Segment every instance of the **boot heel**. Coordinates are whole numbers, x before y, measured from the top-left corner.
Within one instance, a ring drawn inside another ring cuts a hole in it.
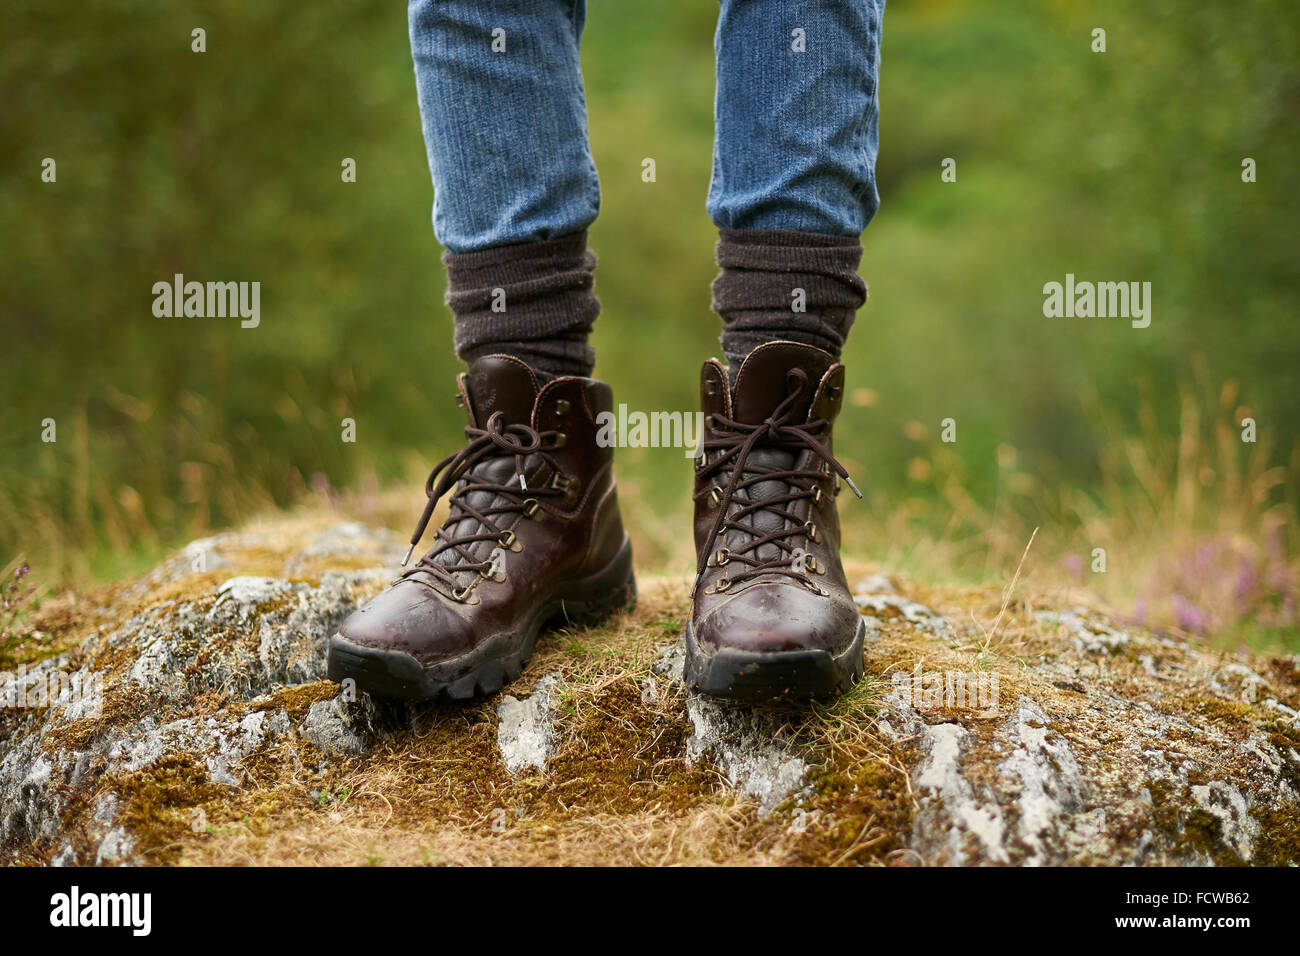
[[[624,583],[607,596],[584,602],[564,601],[561,610],[551,618],[551,622],[560,626],[589,627],[599,624],[618,613],[632,610],[635,606],[637,594],[634,574],[630,573]]]
[[[599,572],[567,589],[568,596],[561,598],[559,608],[548,619],[547,626],[560,627],[585,627],[599,624],[613,615],[634,608],[637,596],[636,582],[632,564],[630,542],[626,540],[615,557]]]

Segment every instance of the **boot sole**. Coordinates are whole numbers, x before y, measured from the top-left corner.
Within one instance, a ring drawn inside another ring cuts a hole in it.
[[[406,653],[357,644],[336,633],[330,640],[328,652],[328,678],[333,681],[354,680],[358,689],[381,697],[451,701],[461,701],[492,694],[517,678],[531,658],[538,634],[551,627],[594,625],[619,612],[634,608],[636,600],[636,585],[632,567],[630,542],[626,538],[617,556],[598,573],[566,585],[562,593],[539,607],[524,625],[515,631],[495,634],[462,656],[426,665]]]
[[[689,689],[698,693],[731,700],[754,703],[780,699],[801,700],[833,697],[848,692],[862,677],[865,669],[864,652],[866,621],[859,619],[856,634],[849,647],[837,656],[820,649],[776,652],[756,652],[725,648],[711,655],[704,652],[697,646],[689,621],[686,630],[686,656],[684,678]]]

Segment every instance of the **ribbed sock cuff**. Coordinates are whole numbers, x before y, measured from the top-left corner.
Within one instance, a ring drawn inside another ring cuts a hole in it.
[[[596,256],[586,248],[586,230],[553,239],[510,244],[464,253],[443,252],[442,260],[449,274],[446,302],[453,312],[456,354],[467,363],[486,354],[502,353],[516,356],[542,374],[590,376],[596,355],[586,340],[601,306],[592,291]]]
[[[863,251],[858,239],[788,230],[752,229],[721,229],[716,258],[722,270],[712,285],[713,307],[723,319],[721,343],[729,364],[735,369],[753,349],[769,341],[788,340],[820,347],[838,358],[858,308],[866,302],[868,288],[857,272]]]

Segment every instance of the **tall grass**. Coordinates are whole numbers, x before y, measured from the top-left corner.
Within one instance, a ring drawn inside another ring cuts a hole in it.
[[[960,441],[946,445],[936,431],[914,421],[903,425],[904,437],[916,447],[902,481],[885,480],[868,489],[864,503],[840,497],[846,553],[934,584],[982,583],[1006,579],[1038,529],[1024,572],[1027,586],[1069,600],[1101,605],[1136,623],[1233,642],[1298,649],[1297,513],[1300,448],[1280,467],[1267,423],[1256,423],[1255,442],[1243,441],[1243,422],[1254,415],[1233,381],[1213,387],[1199,362],[1196,375],[1180,389],[1178,421],[1162,421],[1146,397],[1137,403],[1138,430],[1123,428],[1125,418],[1090,393],[1079,396],[1092,432],[1096,480],[1087,484],[1062,481],[1055,466],[1032,463],[1007,444],[996,447],[997,481],[993,494],[978,491],[981,465]],[[166,449],[182,448],[180,497],[168,498],[165,485],[112,484],[99,473],[83,422],[73,422],[74,467],[45,471],[40,495],[20,487],[0,491],[0,524],[24,541],[23,556],[45,587],[77,585],[138,572],[171,546],[289,504],[405,531],[422,506],[423,461],[411,454],[396,478],[383,478],[370,468],[352,486],[335,487],[324,474],[305,475],[280,461],[238,458],[237,452],[204,438],[215,410],[193,395],[174,431],[154,450],[135,448],[146,470],[167,468]],[[675,448],[623,453],[618,462],[621,502],[641,568],[651,572],[686,573],[693,564],[689,502],[690,465]],[[681,486],[679,505],[667,508],[645,488],[667,482]],[[57,510],[45,503],[52,499],[67,503]]]
[[[988,580],[1006,576],[1038,528],[1027,575],[1035,587],[1108,607],[1136,624],[1214,637],[1221,642],[1300,648],[1298,624],[1297,496],[1300,448],[1293,449],[1288,465],[1271,465],[1277,458],[1268,425],[1257,422],[1253,441],[1248,441],[1244,423],[1255,415],[1232,380],[1212,387],[1203,363],[1196,362],[1194,378],[1180,388],[1178,421],[1161,421],[1150,398],[1138,400],[1138,430],[1124,430],[1123,417],[1089,392],[1079,396],[1092,431],[1096,482],[1066,483],[1051,464],[1035,470],[1008,444],[997,447],[998,483],[991,499],[972,492],[971,465],[958,444],[946,445],[919,423],[909,423],[904,431],[918,446],[907,465],[912,490],[899,498],[882,492],[872,497],[867,520],[853,519],[851,505],[844,509],[847,547],[930,581]]]

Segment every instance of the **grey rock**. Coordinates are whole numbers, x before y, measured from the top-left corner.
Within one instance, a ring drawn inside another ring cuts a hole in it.
[[[1085,610],[1081,608],[1053,611],[1041,611],[1036,614],[1037,620],[1064,628],[1071,637],[1077,651],[1090,655],[1105,655],[1117,653],[1132,642],[1129,634],[1095,618],[1089,619]]]
[[[229,606],[233,603],[237,614],[243,619],[260,609],[282,598],[291,591],[291,585],[285,580],[265,577],[239,576],[226,581],[217,589],[217,599],[209,613],[210,619],[217,619],[223,616],[228,617]]]
[[[308,740],[327,756],[360,753],[373,736],[375,711],[368,697],[348,706],[336,699],[312,705],[297,728],[271,694],[324,678],[327,639],[358,602],[383,585],[385,571],[323,573],[317,582],[245,575],[230,576],[214,590],[201,587],[190,597],[154,603],[88,639],[83,650],[90,661],[73,670],[66,654],[25,669],[22,682],[42,681],[61,689],[48,706],[23,710],[0,745],[0,861],[33,847],[48,846],[51,862],[110,864],[137,863],[138,840],[117,821],[120,803],[110,781],[152,767],[164,756],[184,753],[201,765],[212,783],[232,787],[246,785],[248,761],[268,748],[286,747],[292,760],[300,739]],[[241,550],[264,547],[268,539],[262,534],[229,534],[196,541],[122,592],[135,602],[159,589],[237,562]],[[328,555],[333,547],[381,553],[390,547],[392,535],[347,526],[317,536],[313,550]],[[69,814],[77,793],[103,791],[78,818]],[[213,694],[225,702],[214,712],[200,713],[199,700]],[[17,689],[18,675],[4,675],[0,693]],[[87,856],[76,847],[90,845]]]
[[[950,638],[955,634],[948,618],[919,603],[894,593],[854,593],[854,600],[860,611],[872,624],[879,626],[893,616],[900,616],[910,624],[937,637]],[[889,614],[891,610],[897,614]]]
[[[895,594],[897,590],[891,578],[887,574],[877,573],[861,579],[854,588],[854,593],[861,596],[874,595]]]
[[[122,827],[115,827],[107,833],[97,847],[95,859],[95,865],[106,865],[124,862],[130,859],[134,844],[134,838]]]
[[[949,723],[928,725],[908,703],[893,695],[889,700],[890,716],[881,721],[881,728],[898,742],[908,741],[922,755],[911,776],[919,804],[913,827],[911,847],[925,862],[952,865],[965,865],[975,861],[995,863],[1009,863],[1006,828],[1002,810],[993,794],[972,784],[963,773],[962,764],[970,745],[970,734],[964,727]]]
[[[687,693],[683,705],[686,718],[693,729],[686,742],[686,760],[692,764],[707,763],[715,767],[731,787],[743,796],[757,802],[759,815],[766,818],[786,799],[796,798],[804,787],[808,768],[802,759],[791,751],[780,736],[782,720],[766,708],[741,706]],[[684,640],[661,648],[651,671],[665,677],[680,688],[684,679],[685,649]]]
[[[1010,754],[999,766],[1000,773],[1009,780],[1008,793],[1018,792],[1014,800],[1018,816],[1017,833],[1028,851],[1025,864],[1036,865],[1050,861],[1049,842],[1062,843],[1072,817],[1083,809],[1088,791],[1081,770],[1066,740],[1048,727],[1049,719],[1033,701],[1023,698],[1003,730],[1012,748]]]
[[[548,761],[555,749],[555,714],[558,701],[559,673],[550,673],[538,681],[527,698],[521,700],[509,695],[503,697],[496,709],[499,720],[497,734],[498,747],[505,766],[512,773],[517,773],[528,767],[544,772]]]
[[[720,702],[697,696],[689,696],[684,707],[694,731],[687,739],[687,760],[694,763],[707,759],[720,770],[730,785],[745,796],[758,802],[760,816],[766,816],[805,785],[807,768],[803,760],[789,751],[777,736],[781,722],[762,709]]]
[[[300,733],[327,754],[362,754],[373,734],[374,720],[374,707],[368,695],[363,694],[357,701],[350,702],[340,696],[313,704],[299,727]]]
[[[1219,821],[1219,840],[1245,862],[1252,861],[1255,841],[1259,833],[1259,824],[1251,817],[1249,801],[1238,787],[1223,781],[1213,781],[1206,785],[1191,786],[1190,791],[1192,799],[1204,810]]]
[[[739,706],[691,695],[683,689],[684,648],[680,641],[662,647],[641,687],[652,739],[685,741],[676,754],[656,754],[656,766],[682,762],[702,767],[782,829],[781,808],[821,799],[809,782],[835,772],[838,749],[825,746],[827,722],[858,714],[877,769],[906,786],[895,847],[908,860],[939,865],[1182,865],[1277,862],[1280,844],[1273,827],[1300,814],[1300,750],[1289,728],[1300,727],[1299,658],[1227,656],[1139,628],[1125,629],[1093,610],[1040,608],[1023,653],[1013,648],[976,661],[949,618],[903,594],[901,585],[880,574],[860,582],[856,598],[866,620],[891,638],[887,651],[877,643],[868,681],[837,709]],[[356,525],[311,526],[205,538],[116,593],[124,610],[70,651],[0,677],[0,864],[46,860],[55,865],[128,865],[156,861],[145,832],[133,833],[139,777],[178,757],[212,789],[262,787],[269,766],[323,775],[367,756],[398,731],[419,737],[448,719],[441,708],[381,701],[323,685],[326,643],[347,613],[386,584],[397,536]],[[523,694],[502,696],[495,711],[499,757],[510,773],[545,772],[565,731],[559,712],[561,677],[553,672]],[[1006,694],[976,706],[916,699],[891,678],[932,664],[1000,673]],[[347,568],[374,561],[371,570],[320,573],[332,555],[348,555]],[[34,687],[46,688],[38,705],[11,703]],[[269,565],[284,576],[240,574]]]

